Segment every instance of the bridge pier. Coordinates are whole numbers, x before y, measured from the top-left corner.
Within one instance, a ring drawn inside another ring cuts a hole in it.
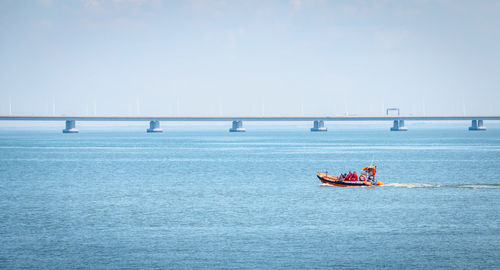
[[[150,122],[150,128],[147,129],[147,133],[160,133],[164,131],[160,128],[160,122],[157,120],[153,120],[151,121]]]
[[[409,130],[404,126],[404,120],[394,120],[393,123],[393,127],[390,128],[391,131],[405,131]]]
[[[469,126],[469,131],[485,131],[486,129],[486,128],[483,124],[483,120],[472,120],[472,123],[470,127]]]
[[[75,124],[75,120],[66,120],[65,125],[65,129],[62,130],[63,133],[77,133],[79,132],[77,128],[76,130]]]
[[[240,120],[236,120],[232,122],[232,126],[229,130],[229,132],[245,132],[246,130],[242,125],[242,121]]]
[[[312,132],[326,132],[327,130],[327,129],[324,125],[324,121],[322,120],[315,120],[313,124],[313,127],[309,130]]]

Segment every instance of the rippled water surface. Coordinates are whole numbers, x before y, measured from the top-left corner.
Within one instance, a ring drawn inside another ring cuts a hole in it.
[[[307,268],[390,268],[457,268],[461,269],[500,268],[500,130],[491,129],[485,132],[470,132],[458,129],[412,130],[405,132],[390,132],[385,130],[330,131],[326,133],[311,133],[305,130],[275,131],[252,130],[246,133],[232,134],[222,131],[169,131],[162,134],[149,134],[133,132],[85,132],[67,135],[46,131],[0,131],[0,268],[64,269],[219,268]],[[344,188],[323,186],[314,176],[319,171],[338,172],[359,169],[373,161],[378,168],[378,176],[387,186],[370,188]]]

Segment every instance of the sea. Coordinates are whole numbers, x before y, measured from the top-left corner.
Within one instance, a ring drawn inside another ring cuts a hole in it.
[[[62,134],[60,130],[0,130],[0,269],[500,269],[500,128],[471,133],[463,127],[410,129],[406,132],[391,132],[386,129],[342,129],[316,133],[303,129],[249,129],[244,133],[230,133],[225,129],[166,130],[161,134],[148,134],[144,131],[114,130],[80,130],[80,134]],[[315,174],[327,171],[331,174],[354,171],[371,164],[377,165],[377,179],[386,184],[378,187],[335,187],[322,185]]]

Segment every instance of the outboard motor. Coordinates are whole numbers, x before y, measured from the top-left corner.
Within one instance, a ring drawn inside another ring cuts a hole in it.
[[[377,183],[377,179],[376,181],[374,177],[370,178],[367,180],[371,183],[373,184],[371,185],[376,185]]]

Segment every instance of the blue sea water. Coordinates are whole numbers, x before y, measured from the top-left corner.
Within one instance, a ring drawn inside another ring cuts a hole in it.
[[[64,135],[50,131],[0,131],[0,268],[5,269],[302,269],[364,269],[368,268],[405,269],[499,269],[500,263],[500,130],[491,129],[485,132],[470,132],[459,129],[412,130],[405,132],[360,129],[312,133],[305,130],[253,130],[246,133],[232,134],[225,131],[167,131],[162,134],[147,134],[140,132],[114,132],[83,131],[79,134]],[[359,169],[373,161],[378,168],[378,176],[387,186],[367,188],[323,187],[315,176],[318,171],[337,173]]]

